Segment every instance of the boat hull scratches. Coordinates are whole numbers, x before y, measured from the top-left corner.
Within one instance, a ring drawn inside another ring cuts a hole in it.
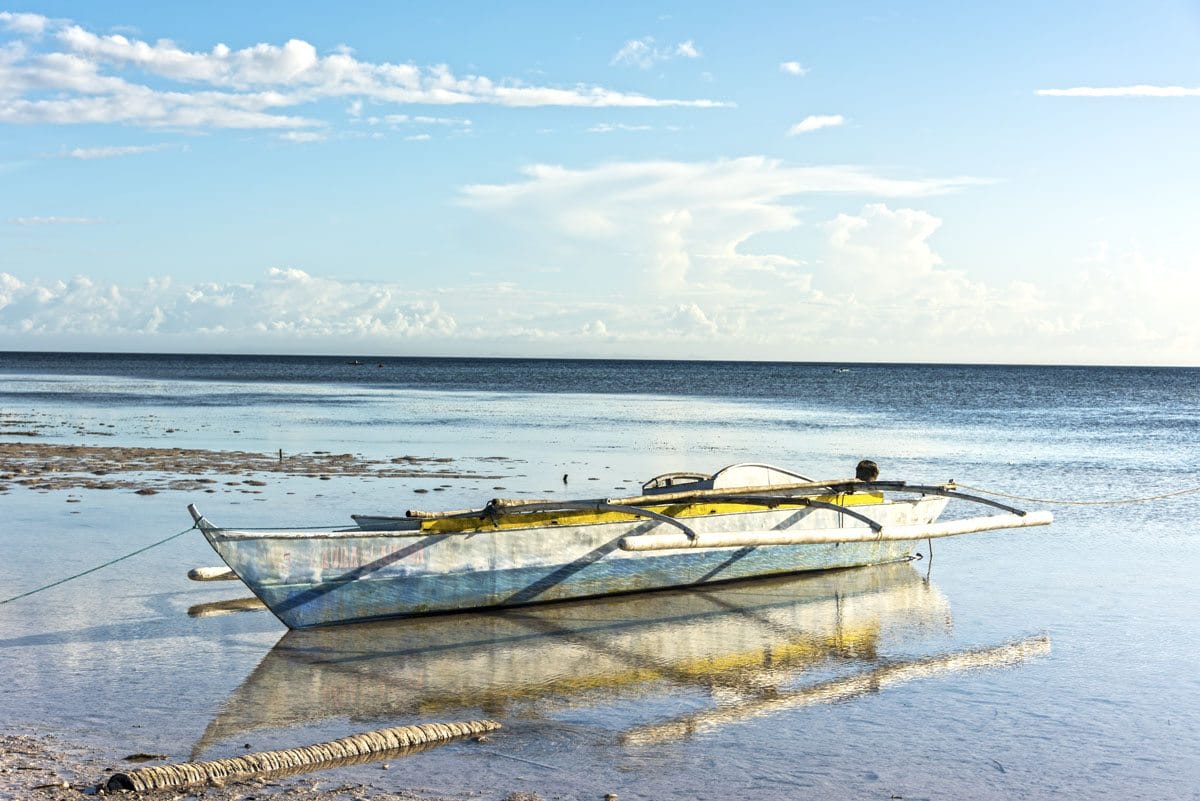
[[[732,580],[896,562],[910,558],[917,540],[690,549],[634,553],[619,549],[622,538],[660,526],[653,520],[635,524],[550,528],[517,536],[510,532],[387,538],[374,534],[360,538],[340,536],[336,539],[247,538],[234,531],[202,527],[214,549],[286,626],[297,629],[388,618],[514,606],[717,583]],[[847,519],[828,510],[772,510],[753,528],[832,527]],[[920,523],[937,517],[946,501],[940,497],[874,506],[888,522]],[[704,518],[705,528],[723,528],[749,522],[744,514]]]
[[[410,611],[394,612],[394,603],[388,602],[387,611],[376,614],[295,625],[288,623],[281,614],[276,615],[291,628],[297,630],[324,628],[346,624],[378,622],[400,618],[415,618],[457,615],[567,603],[599,598],[656,593],[753,582],[760,579],[775,578],[812,573],[834,573],[876,566],[911,562],[913,558],[912,551],[913,543],[887,543],[893,546],[900,545],[908,548],[897,558],[872,560],[853,565],[838,565],[830,567],[808,567],[792,568],[770,573],[759,572],[742,576],[720,576],[700,581],[630,589],[604,589],[584,594],[566,594],[519,602],[505,602],[489,604],[457,605],[445,608],[430,608],[428,602],[413,605]],[[371,592],[360,582],[353,587],[356,592]],[[283,592],[278,597],[287,598],[287,593]],[[302,592],[306,588],[294,588]],[[389,590],[388,597],[393,597]]]
[[[252,588],[270,609],[290,628],[303,628],[349,622],[488,608],[508,607],[687,586],[697,586],[758,577],[847,568],[909,560],[916,542],[884,542],[813,546],[776,546],[698,551],[650,556],[634,560],[584,560],[548,570],[544,567],[527,567],[489,572],[350,579],[308,584],[266,584]]]

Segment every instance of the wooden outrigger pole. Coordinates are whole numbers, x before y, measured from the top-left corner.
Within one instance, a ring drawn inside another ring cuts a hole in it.
[[[647,551],[686,548],[713,548],[782,545],[828,544],[854,542],[902,541],[939,538],[991,530],[1010,529],[1048,525],[1054,520],[1051,512],[1040,511],[1017,515],[996,515],[920,525],[902,525],[882,526],[877,529],[840,528],[768,532],[723,532],[701,533],[692,538],[672,532],[659,534],[653,533],[629,536],[621,539],[620,548],[629,551]]]
[[[688,548],[716,548],[785,545],[806,545],[860,542],[902,541],[940,538],[985,531],[1023,528],[1048,525],[1053,522],[1053,514],[1047,511],[1028,512],[990,499],[958,492],[953,482],[940,485],[911,485],[901,481],[866,482],[855,479],[841,479],[830,481],[810,481],[740,488],[735,491],[723,489],[704,489],[643,495],[631,497],[568,501],[549,499],[523,500],[495,498],[482,509],[435,513],[411,510],[405,514],[411,518],[429,519],[496,516],[506,514],[567,510],[615,511],[653,519],[671,526],[677,531],[631,535],[621,540],[620,547],[627,551],[649,551]],[[766,506],[793,505],[827,509],[868,524],[865,532],[861,527],[779,531],[712,532],[698,533],[669,515],[647,510],[644,506],[700,502],[705,501],[743,502]],[[1008,513],[918,525],[882,525],[857,509],[790,493],[822,491],[835,494],[872,491],[884,491],[943,496],[987,505]]]

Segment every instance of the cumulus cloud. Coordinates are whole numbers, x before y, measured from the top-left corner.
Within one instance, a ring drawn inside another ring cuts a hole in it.
[[[40,36],[50,22],[49,18],[33,13],[17,13],[4,11],[0,13],[0,27],[22,34],[33,36]]]
[[[581,332],[585,337],[601,339],[608,337],[609,335],[608,327],[603,320],[594,320],[585,324],[581,330]]]
[[[719,333],[719,326],[695,303],[677,305],[668,319],[668,327],[674,331],[688,337],[702,339],[708,339]]]
[[[289,340],[314,341],[323,337],[397,339],[447,336],[455,331],[457,322],[434,301],[408,299],[400,286],[369,284],[314,277],[301,270],[272,268],[258,282],[237,284],[206,283],[183,286],[167,279],[151,280],[133,287],[100,282],[81,275],[66,281],[22,280],[10,274],[0,273],[0,335],[106,337],[136,334],[242,338],[265,337],[282,342]]]
[[[659,46],[652,36],[627,41],[610,60],[610,64],[616,66],[631,66],[648,70],[656,64],[678,57],[693,59],[702,55],[692,39],[670,46]]]
[[[798,61],[788,61],[780,63],[779,68],[781,72],[794,76],[803,77],[809,73],[809,69],[805,67]]]
[[[886,197],[918,197],[952,191],[973,183],[971,179],[894,179],[851,166],[798,167],[759,157],[706,162],[621,162],[580,170],[551,165],[527,166],[524,181],[464,187],[464,204],[504,217],[507,225],[518,228],[536,221],[538,235],[528,240],[545,249],[545,260],[565,260],[576,267],[574,281],[597,293],[611,294],[619,287],[684,300],[704,311],[704,318],[726,332],[752,327],[749,321],[785,297],[792,311],[806,304],[828,305],[828,299],[814,286],[803,254],[788,249],[766,250],[752,246],[752,239],[767,234],[782,235],[801,226],[801,209],[796,202],[805,195],[839,193]],[[713,329],[691,316],[690,334]],[[676,310],[667,312],[677,332],[683,319]],[[617,319],[609,318],[610,330],[617,331]]]
[[[656,291],[607,273],[603,293],[510,280],[421,289],[387,282],[339,280],[292,268],[273,268],[253,282],[183,284],[165,278],[123,285],[85,276],[59,279],[25,278],[0,271],[0,347],[111,347],[113,342],[185,350],[226,349],[331,352],[369,348],[377,352],[658,357],[1046,362],[1050,353],[1069,363],[1195,363],[1200,347],[1200,324],[1190,307],[1200,290],[1200,263],[1170,266],[1137,252],[1098,252],[1080,260],[1068,286],[1014,282],[993,285],[972,276],[966,266],[945,265],[934,244],[943,221],[924,210],[870,203],[818,226],[823,236],[802,259],[776,254],[804,279],[789,280],[781,273],[761,273],[761,280],[708,288],[689,283]],[[684,238],[685,257],[701,261],[703,242]],[[684,232],[690,228],[679,214],[671,222]]]
[[[942,224],[942,220],[927,212],[909,208],[890,208],[886,203],[871,203],[855,214],[842,213],[824,226],[828,234],[826,259],[814,281],[828,293],[874,309],[888,308],[887,318],[936,315],[938,320],[925,323],[943,331],[947,319],[965,308],[969,313],[954,324],[960,327],[979,320],[994,294],[986,287],[970,281],[963,270],[945,269],[930,240]],[[891,309],[901,299],[897,309]]]
[[[1193,259],[1193,264],[1171,265],[1137,250],[1118,250],[1105,245],[1080,258],[1068,285],[1059,288],[1071,304],[1046,317],[1044,332],[1066,350],[1085,351],[1081,344],[1100,341],[1111,343],[1116,360],[1125,362],[1195,363],[1200,347],[1200,322],[1194,314],[1194,298],[1200,296],[1200,259]]]
[[[1191,97],[1200,96],[1200,87],[1167,86],[1147,85],[1128,85],[1113,87],[1084,87],[1040,89],[1035,94],[1042,96],[1079,97]]]
[[[823,128],[840,126],[846,121],[842,115],[810,115],[800,122],[793,125],[788,131],[788,136],[793,136],[818,130]]]
[[[1193,364],[1200,349],[1200,323],[1191,310],[1191,299],[1200,294],[1200,264],[1170,266],[1135,251],[1119,253],[1101,247],[1080,260],[1077,272],[1064,280],[1049,277],[1042,283],[1015,281],[993,285],[972,277],[967,265],[947,266],[934,248],[934,238],[944,221],[925,211],[870,203],[859,212],[840,214],[824,226],[827,236],[826,251],[812,283],[844,309],[843,322],[829,340],[848,348],[870,346],[894,359],[1042,363],[1051,358],[1070,363],[1133,364]]]
[[[409,63],[359,61],[346,46],[322,55],[311,43],[294,38],[280,44],[262,43],[235,50],[219,42],[207,50],[189,51],[166,39],[150,42],[118,34],[100,35],[72,22],[37,15],[5,13],[0,18],[0,27],[20,38],[0,46],[0,123],[117,123],[156,128],[228,128],[301,129],[322,127],[324,120],[294,112],[328,99],[344,100],[352,117],[361,114],[363,100],[380,105],[442,105],[487,104],[514,107],[559,106],[592,107],[718,107],[726,104],[715,100],[658,98],[591,85],[537,86],[514,80],[497,80],[481,75],[456,75],[447,64],[420,66]],[[690,40],[667,50],[667,57],[697,57],[699,52]],[[656,47],[629,58],[661,58]]]
[[[571,265],[574,294],[605,298],[610,308],[579,313],[604,318],[607,344],[640,342],[658,356],[683,353],[703,342],[706,354],[738,357],[750,353],[777,358],[852,358],[890,360],[1046,361],[1046,336],[1071,345],[1052,352],[1077,351],[1076,362],[1145,361],[1121,342],[1155,342],[1165,360],[1194,361],[1200,325],[1184,307],[1200,292],[1200,278],[1145,265],[1140,271],[1088,262],[1083,275],[1069,286],[1010,281],[992,283],[972,275],[971,264],[946,264],[935,243],[945,221],[911,202],[971,185],[972,179],[899,180],[853,167],[796,167],[758,157],[701,163],[657,162],[616,163],[585,169],[533,164],[520,181],[466,187],[463,202],[520,226],[523,220],[537,220],[539,235],[527,256]],[[812,193],[875,197],[823,222],[806,220],[799,202]],[[564,289],[558,300],[566,309],[577,303]],[[1164,285],[1194,288],[1180,293],[1157,292]],[[555,328],[540,325],[540,342]],[[645,321],[654,320],[656,340]]]

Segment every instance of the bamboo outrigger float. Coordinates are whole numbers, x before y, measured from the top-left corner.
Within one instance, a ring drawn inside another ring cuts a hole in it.
[[[403,517],[355,515],[356,527],[326,530],[234,530],[215,527],[190,504],[189,511],[210,544],[239,578],[290,628],[458,610],[509,606],[710,583],[750,577],[861,566],[907,560],[920,540],[983,531],[1045,525],[1053,521],[1050,512],[1025,512],[1002,503],[958,492],[953,484],[927,485],[845,479],[818,481],[768,465],[739,464],[711,474],[666,474],[646,483],[639,497],[580,500],[493,500],[480,509],[436,513],[411,510]],[[951,498],[987,505],[1003,513],[939,523],[935,522]]]

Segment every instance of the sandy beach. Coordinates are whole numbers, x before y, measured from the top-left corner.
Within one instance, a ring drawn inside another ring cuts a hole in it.
[[[98,750],[65,742],[51,735],[0,734],[0,799],[16,801],[76,801],[86,795],[106,795],[99,787],[113,771],[130,769],[132,762],[106,760]],[[259,779],[151,792],[117,792],[114,797],[132,799],[204,799],[208,801],[250,801],[254,799],[283,798],[310,801],[465,801],[475,796],[447,796],[414,789],[386,789],[359,782],[339,781],[335,769],[298,776]],[[510,801],[541,801],[542,795],[514,790],[495,797]],[[403,764],[393,761],[378,764],[378,770],[402,773]]]

